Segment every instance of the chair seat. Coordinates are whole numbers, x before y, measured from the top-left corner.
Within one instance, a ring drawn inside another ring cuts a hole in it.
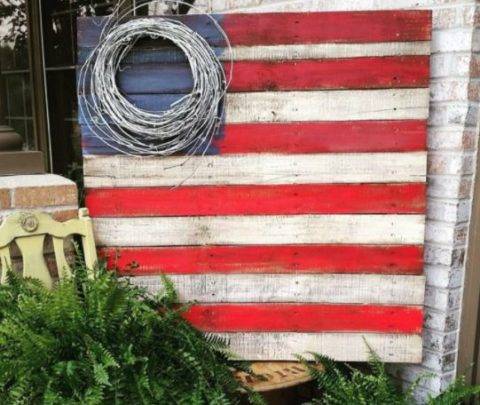
[[[241,371],[235,373],[236,379],[242,382],[246,386],[257,392],[263,392],[290,387],[310,381],[312,379],[306,367],[302,364],[298,362],[252,362],[251,367],[254,374],[260,376],[257,378]]]

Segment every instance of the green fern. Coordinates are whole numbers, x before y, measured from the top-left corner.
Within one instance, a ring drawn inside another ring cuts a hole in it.
[[[387,372],[384,364],[375,352],[369,346],[370,354],[369,367],[365,372],[346,363],[338,363],[328,357],[313,353],[314,363],[310,363],[303,357],[297,357],[307,367],[320,392],[320,398],[313,399],[312,403],[326,405],[342,405],[347,404],[370,405],[407,405],[416,404],[413,395],[415,389],[421,381],[432,376],[426,374],[421,376],[405,391],[401,391]],[[462,377],[455,381],[442,393],[435,397],[429,397],[427,405],[456,405],[480,393],[480,386],[468,387]]]
[[[0,404],[214,404],[225,405],[238,403],[244,390],[232,376],[232,367],[247,368],[243,362],[229,361],[228,343],[217,337],[205,336],[183,320],[176,305],[177,297],[172,284],[166,278],[163,295],[154,297],[102,268],[95,270],[93,278],[89,278],[83,262],[77,261],[73,278],[59,282],[50,292],[35,280],[24,280],[12,273],[8,275],[9,284],[0,287]],[[260,403],[262,399],[252,394],[252,402]]]
[[[461,376],[448,386],[446,390],[439,395],[435,397],[430,397],[428,400],[428,405],[454,405],[463,403],[467,399],[469,399],[478,396],[480,393],[480,386],[467,386],[465,380],[464,376]]]

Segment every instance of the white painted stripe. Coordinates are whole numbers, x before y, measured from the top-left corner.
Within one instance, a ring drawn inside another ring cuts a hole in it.
[[[389,275],[315,274],[197,274],[193,275],[168,275],[169,279],[175,284],[181,302],[193,301],[213,303],[231,302],[240,303],[263,302],[303,302],[341,304],[423,305],[425,280],[423,276]],[[152,293],[162,291],[164,285],[161,276],[139,276],[130,278],[132,283],[146,288]]]
[[[448,4],[448,0],[440,2],[437,0],[425,0],[420,3],[416,0],[407,0],[385,1],[379,4],[378,0],[357,0],[354,2],[342,0],[226,0],[196,0],[195,3],[196,10],[212,13],[251,13],[274,12],[317,12],[340,11],[359,11],[390,10],[411,9],[415,10],[424,9],[430,9],[441,4]],[[162,13],[162,6],[156,2],[149,5],[150,15],[157,15]]]
[[[98,244],[109,246],[164,246],[216,244],[221,245],[278,244],[303,244],[326,243],[365,244],[422,244],[424,237],[424,215],[295,215],[293,216],[226,216],[180,217],[94,218],[95,235]]]
[[[348,90],[308,91],[228,93],[226,97],[226,110],[225,119],[227,123],[314,121],[372,120],[391,119],[426,119],[428,115],[429,89],[424,87],[419,89]]]
[[[430,55],[430,41],[418,41],[416,42],[394,42],[378,43],[356,44],[335,44],[331,43],[321,44],[297,45],[291,45],[249,46],[251,47],[241,46],[233,47],[231,55],[233,60],[289,60],[312,59],[348,58],[353,57],[386,56],[419,55]],[[230,61],[230,54],[227,49],[219,54],[220,60],[226,61]]]
[[[326,90],[304,91],[256,92],[227,93],[225,101],[225,123],[279,122],[332,121],[367,120],[381,120],[424,119],[428,118],[429,88],[415,88],[413,89],[380,89],[358,90]]]
[[[313,44],[269,45],[247,46],[236,46],[231,48],[231,52],[226,48],[214,48],[215,52],[221,61],[227,62],[232,61],[267,61],[290,60],[329,59],[364,57],[372,57],[395,56],[430,55],[431,51],[430,41],[413,41],[411,42],[389,42],[367,43],[331,43]],[[134,49],[132,53],[129,57],[129,61],[141,61],[141,63],[158,61],[160,59],[154,56],[148,59],[142,51],[136,52]],[[163,61],[169,53],[172,60],[178,60],[178,51],[172,52],[172,47],[160,47],[156,49],[163,57]],[[83,48],[84,52],[90,48]]]
[[[371,347],[376,354],[385,362],[402,363],[420,363],[422,359],[422,339],[420,335],[387,334],[359,333],[291,333],[281,332],[279,333],[227,333],[217,334],[230,342],[231,351],[243,359],[250,360],[297,360],[294,354],[302,354],[308,357],[308,352],[314,352],[326,355],[338,361],[369,361],[370,354],[367,344]]]
[[[411,152],[407,153],[342,153],[277,155],[273,154],[258,154],[203,156],[181,157],[135,157],[122,155],[108,156],[84,156],[85,183],[87,187],[129,187],[190,185],[279,184],[352,183],[368,183],[424,182],[426,177],[426,152]]]

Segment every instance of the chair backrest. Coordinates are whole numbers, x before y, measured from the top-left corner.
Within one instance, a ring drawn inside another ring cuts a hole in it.
[[[2,272],[0,283],[5,283],[7,270],[12,269],[12,259],[10,249],[11,243],[15,241],[23,259],[23,276],[37,278],[50,288],[53,282],[44,255],[44,241],[47,234],[52,237],[54,254],[60,278],[65,274],[72,274],[66,258],[64,250],[64,239],[72,235],[80,235],[81,239],[86,266],[91,269],[95,265],[97,258],[91,219],[86,208],[81,208],[79,212],[79,218],[61,222],[55,221],[49,214],[42,212],[17,212],[6,217],[0,227],[0,261]]]

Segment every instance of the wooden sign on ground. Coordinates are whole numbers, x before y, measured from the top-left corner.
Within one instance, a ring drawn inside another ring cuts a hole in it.
[[[160,158],[121,156],[97,139],[81,116],[87,205],[94,220],[97,243],[113,265],[153,291],[161,287],[159,273],[167,273],[176,284],[183,301],[197,300],[185,317],[204,331],[217,333],[230,339],[234,352],[251,360],[288,360],[305,351],[320,352],[340,360],[363,361],[369,356],[364,340],[387,362],[421,362],[424,282],[422,263],[424,234],[426,163],[426,121],[428,113],[429,46],[432,16],[426,11],[254,14],[214,15],[232,42],[233,77],[225,103],[225,122],[205,156]],[[179,50],[149,43],[132,51],[117,81],[127,98],[140,107],[159,111],[188,92],[192,82],[187,62]],[[205,38],[222,60],[229,60],[223,39],[206,16],[175,16]],[[98,43],[104,18],[82,18],[78,20],[79,56],[80,64]]]

